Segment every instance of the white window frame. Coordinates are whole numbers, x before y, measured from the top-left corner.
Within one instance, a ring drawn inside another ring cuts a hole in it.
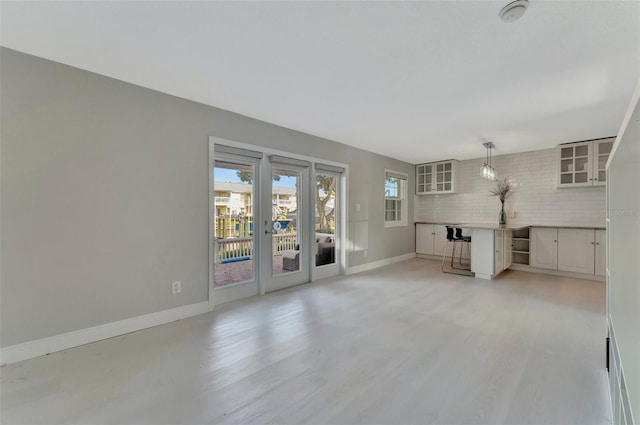
[[[383,196],[383,204],[384,228],[402,227],[406,227],[408,220],[408,174],[406,173],[393,170],[385,169],[383,180],[383,189],[386,185],[386,179],[389,177],[396,177],[399,181],[399,193],[396,199],[400,200],[400,220],[386,220],[386,214],[387,211],[386,206],[387,197],[385,192]]]

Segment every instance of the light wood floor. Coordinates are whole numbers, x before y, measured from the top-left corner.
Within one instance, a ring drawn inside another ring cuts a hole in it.
[[[491,281],[441,274],[438,261],[416,259],[369,272],[327,280],[261,297],[225,305],[208,314],[1,368],[2,424],[43,423],[175,424],[179,423],[280,424],[609,424],[610,420],[605,363],[605,288],[604,283],[510,271]]]

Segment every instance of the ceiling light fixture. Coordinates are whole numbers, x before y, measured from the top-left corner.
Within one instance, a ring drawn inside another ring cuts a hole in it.
[[[492,166],[491,161],[491,149],[496,147],[494,144],[483,139],[484,142],[483,145],[486,148],[487,152],[486,162],[484,164],[481,168],[481,176],[486,179],[491,180],[496,180],[496,174],[495,170]]]
[[[499,16],[504,22],[509,23],[513,22],[517,20],[523,16],[528,6],[528,0],[517,0],[508,4],[500,11]]]

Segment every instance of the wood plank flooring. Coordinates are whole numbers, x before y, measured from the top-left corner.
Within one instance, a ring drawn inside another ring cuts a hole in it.
[[[508,271],[493,282],[440,273],[438,260],[416,259],[357,275],[334,278],[280,292],[224,305],[207,314],[1,368],[2,424],[40,423],[117,424],[486,424],[611,424],[605,365],[605,284],[600,282]]]

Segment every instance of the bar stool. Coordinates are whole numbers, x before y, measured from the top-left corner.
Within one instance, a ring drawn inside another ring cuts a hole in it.
[[[470,270],[470,264],[463,264],[462,261],[463,248],[466,246],[469,254],[469,258],[471,257],[470,250],[471,236],[462,236],[462,228],[456,228],[456,232],[455,237],[456,240],[462,242],[460,249],[459,265],[463,266],[463,270]]]

